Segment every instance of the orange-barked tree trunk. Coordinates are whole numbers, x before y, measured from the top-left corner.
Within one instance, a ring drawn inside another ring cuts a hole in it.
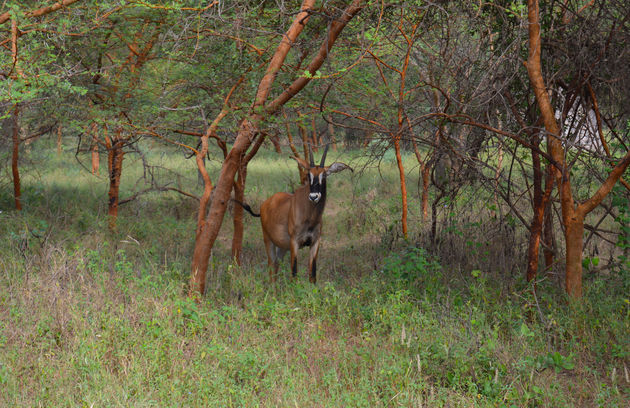
[[[234,184],[234,191],[235,199],[240,202],[244,202],[244,196],[247,173],[247,166],[249,162],[256,154],[261,145],[264,140],[264,135],[259,135],[256,141],[245,158],[241,159],[241,165],[238,171],[238,177]],[[243,222],[244,214],[242,206],[236,205],[234,208],[233,225],[234,229],[232,243],[232,259],[235,260],[238,265],[241,265],[241,258],[244,229]]]
[[[57,131],[57,155],[61,155],[62,151],[62,125],[59,125]]]
[[[408,237],[407,212],[408,214],[407,193],[406,186],[405,173],[401,155],[400,142],[400,137],[395,135],[394,141],[394,145],[397,164],[399,174],[400,188],[401,192],[402,210],[401,220],[402,226],[402,232],[405,239],[409,238]]]
[[[625,156],[616,164],[606,179],[593,196],[581,204],[576,205],[571,191],[570,172],[565,160],[565,152],[560,137],[560,128],[555,118],[554,111],[542,74],[541,59],[541,45],[539,6],[538,0],[528,0],[529,46],[528,59],[526,65],[528,74],[547,133],[547,139],[551,155],[558,169],[555,171],[556,181],[559,190],[562,215],[562,220],[565,227],[566,263],[565,289],[571,298],[580,298],[582,294],[582,251],[585,216],[597,206],[611,191],[615,183],[619,180],[630,163],[630,149],[626,152]]]
[[[265,137],[259,134],[259,125],[265,117],[273,115],[288,101],[306,86],[324,62],[340,33],[346,25],[363,7],[361,0],[354,0],[344,12],[341,18],[330,24],[327,36],[318,53],[306,69],[313,75],[309,77],[304,76],[297,79],[275,99],[266,105],[267,98],[278,72],[281,68],[288,53],[307,22],[315,0],[304,0],[299,13],[297,13],[290,27],[283,37],[270,62],[264,76],[260,81],[252,109],[249,115],[241,121],[233,146],[225,159],[216,185],[214,189],[214,196],[206,219],[201,224],[196,236],[191,269],[189,296],[197,298],[205,292],[206,276],[211,252],[223,220],[235,176],[246,152],[253,142],[256,136]]]
[[[123,138],[120,136],[121,130],[119,129],[113,141],[106,136],[106,141],[108,152],[109,187],[108,198],[108,204],[109,226],[111,230],[115,230],[116,226],[116,221],[118,213],[119,192],[124,154],[123,146],[125,142]]]
[[[542,172],[540,156],[536,150],[532,148],[532,156],[534,176],[533,181],[534,195],[532,204],[533,208],[533,214],[532,221],[530,225],[530,234],[528,250],[528,259],[526,277],[528,282],[532,281],[536,278],[539,264],[539,252],[545,214],[546,209],[548,208],[547,204],[550,198],[553,187],[553,174],[555,170],[551,164],[547,164],[547,173],[544,193],[542,187]],[[539,145],[539,136],[535,134],[533,144],[536,149]]]

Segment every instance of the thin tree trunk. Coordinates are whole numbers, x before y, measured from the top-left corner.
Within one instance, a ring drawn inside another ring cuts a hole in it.
[[[257,153],[262,144],[265,139],[265,135],[260,134],[254,143],[246,156],[241,159],[241,164],[238,173],[238,177],[234,185],[235,199],[241,202],[245,202],[244,194],[247,176],[247,167],[249,162]],[[241,259],[243,236],[244,227],[243,226],[243,207],[239,205],[234,207],[234,219],[233,223],[234,229],[232,244],[232,258],[236,260],[237,264],[241,266]]]
[[[535,149],[539,147],[540,141],[538,134],[534,134],[532,138],[532,144],[534,147],[531,152],[532,153],[533,175],[533,187],[534,191],[532,204],[533,210],[533,214],[529,232],[530,234],[528,246],[528,258],[526,274],[526,278],[528,282],[532,282],[536,278],[538,267],[540,242],[542,231],[545,207],[543,202],[542,183],[542,173],[540,156]]]
[[[328,121],[327,119],[328,127],[328,132],[330,140],[331,143],[334,151],[337,151],[337,144],[335,134],[334,126],[332,122],[332,118],[330,114],[328,114]]]
[[[548,199],[547,206],[545,212],[543,235],[543,240],[544,244],[543,251],[545,262],[545,269],[548,273],[550,271],[553,265],[554,261],[554,255],[556,252],[556,245],[553,228],[553,214],[552,201]]]
[[[275,136],[271,136],[270,139],[272,143],[277,154],[282,154],[282,151],[280,143],[277,135],[273,135]]]
[[[495,173],[495,184],[494,199],[496,207],[496,211],[499,212],[500,203],[498,195],[499,183],[501,173],[502,169],[502,163],[504,154],[503,151],[503,143],[500,143],[498,150],[498,160],[497,167]],[[499,127],[502,128],[502,126]]]
[[[540,156],[536,150],[532,148],[532,159],[534,176],[533,181],[534,194],[532,206],[533,208],[533,215],[530,227],[530,235],[528,251],[528,265],[526,275],[527,281],[530,282],[536,278],[539,261],[539,251],[545,214],[554,184],[553,180],[555,170],[551,164],[548,164],[546,175],[544,193],[542,187],[542,168]],[[532,144],[536,149],[540,143],[539,135],[534,133]]]
[[[430,180],[430,168],[428,165],[428,159],[424,160],[422,158],[415,139],[412,138],[411,142],[413,147],[416,158],[420,166],[419,173],[422,182],[421,205],[422,217],[422,221],[426,220],[428,216],[428,191]],[[420,180],[419,183],[420,186]]]
[[[16,210],[22,210],[21,199],[21,194],[20,177],[18,164],[19,160],[19,147],[20,143],[19,132],[19,106],[16,104],[13,110],[13,119],[12,140],[13,144],[12,161],[12,174],[13,178],[14,194],[15,206]]]
[[[93,139],[91,151],[91,159],[92,175],[98,175],[99,173],[100,161],[98,149],[98,129],[95,121],[92,125],[92,137]]]
[[[422,174],[422,186],[423,186],[421,198],[422,206],[422,215],[424,221],[428,216],[428,199],[429,195],[430,175],[430,167],[427,163],[423,163],[421,168]]]
[[[119,196],[119,192],[124,154],[123,146],[124,142],[119,133],[113,141],[108,142],[108,161],[110,185],[108,195],[108,205],[109,227],[112,231],[116,229],[116,225],[118,212]]]
[[[403,165],[402,160],[399,139],[395,137],[394,143],[395,151],[396,155],[397,165],[399,172],[401,194],[402,204],[402,213],[401,218],[402,226],[402,230],[404,238],[407,239],[408,237],[407,214],[408,210],[407,201],[407,192],[406,187],[405,174]]]
[[[21,191],[19,169],[19,147],[20,143],[19,130],[19,106],[16,102],[13,109],[13,118],[12,141],[13,145],[12,158],[12,170],[15,206],[17,210],[22,210],[21,199]],[[16,19],[11,19],[11,49],[13,68],[20,76],[23,76],[19,66],[18,55],[18,43],[19,32]]]
[[[62,125],[59,125],[57,131],[57,155],[61,155],[62,151]]]
[[[295,146],[292,135],[288,118],[285,112],[283,110],[283,115],[285,119],[285,125],[287,133],[287,137],[290,149],[295,157],[300,157],[300,156]],[[307,172],[298,165],[297,166],[300,180],[300,184],[306,183],[307,177]],[[309,154],[305,153],[304,159],[308,161],[308,155]]]
[[[317,148],[322,142],[317,132],[316,126],[315,115],[313,114],[311,118],[312,138],[313,142],[312,143],[313,146],[316,146],[315,152],[317,152]]]

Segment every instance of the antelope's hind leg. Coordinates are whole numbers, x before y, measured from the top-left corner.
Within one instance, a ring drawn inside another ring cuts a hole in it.
[[[268,259],[268,264],[269,274],[271,282],[275,282],[278,268],[278,262],[279,260],[277,256],[278,247],[276,247],[266,233],[263,231],[264,242]]]

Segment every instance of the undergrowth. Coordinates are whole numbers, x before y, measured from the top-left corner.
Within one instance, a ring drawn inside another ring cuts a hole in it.
[[[627,371],[629,315],[627,301],[621,293],[610,297],[612,281],[597,281],[580,304],[571,304],[553,287],[540,282],[536,298],[524,283],[508,290],[480,270],[456,276],[446,271],[422,249],[408,248],[385,258],[381,269],[368,273],[352,285],[332,280],[313,286],[304,279],[284,279],[269,287],[264,270],[245,271],[233,265],[216,265],[209,292],[200,305],[184,296],[186,278],[178,265],[134,263],[124,250],[90,250],[77,246],[66,248],[44,245],[27,258],[3,257],[0,279],[0,376],[1,406],[423,406],[625,406],[628,395]],[[3,246],[3,251],[20,249]]]

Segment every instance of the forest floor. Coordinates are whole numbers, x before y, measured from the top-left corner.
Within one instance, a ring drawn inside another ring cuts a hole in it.
[[[410,240],[400,237],[397,173],[392,161],[359,172],[360,161],[347,152],[340,157],[358,169],[354,174],[343,172],[330,178],[316,286],[306,279],[307,249],[300,251],[298,277],[291,280],[286,261],[275,286],[269,283],[258,219],[246,218],[243,263],[237,267],[229,258],[231,216],[228,212],[212,258],[206,297],[198,305],[186,297],[196,218],[195,201],[172,193],[149,193],[121,207],[116,232],[108,232],[106,167],[97,178],[79,166],[70,151],[57,156],[51,146],[36,148],[26,156],[32,161],[24,175],[24,211],[13,211],[10,184],[0,186],[0,406],[171,407],[366,407],[389,406],[420,407],[540,407],[627,407],[630,400],[630,302],[627,291],[630,271],[623,269],[586,274],[584,300],[570,303],[552,275],[539,280],[535,295],[523,278],[523,237],[509,228],[476,224],[477,216],[468,214],[442,231],[452,237],[441,250],[423,249],[428,228],[421,216],[417,192],[410,187]],[[255,210],[270,193],[290,190],[297,173],[294,161],[267,153],[255,158],[249,168],[246,198]],[[178,155],[151,155],[160,167],[153,168],[154,177],[200,195],[193,162]],[[122,198],[131,194],[143,172],[139,158],[127,156],[123,173]],[[416,184],[417,172],[409,158],[410,186]],[[220,164],[209,162],[212,176]],[[476,231],[495,231],[485,237]],[[329,152],[329,162],[340,155]]]

